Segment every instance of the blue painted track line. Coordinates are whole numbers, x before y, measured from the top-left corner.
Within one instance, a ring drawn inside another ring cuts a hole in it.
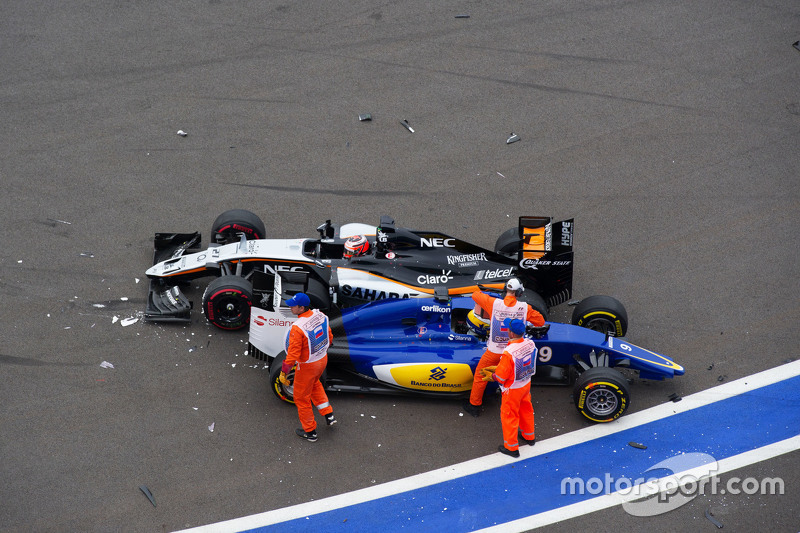
[[[682,454],[696,452],[708,454],[718,461],[748,453],[800,435],[800,365],[799,361],[688,397],[681,402],[660,406],[624,417],[620,421],[573,432],[580,440],[564,439],[566,445],[558,447],[548,443],[562,438],[549,439],[532,447],[522,447],[523,458],[516,460],[497,454],[463,464],[466,468],[453,467],[453,476],[443,469],[426,478],[421,474],[421,483],[382,496],[381,487],[373,487],[371,498],[359,490],[352,494],[354,503],[347,506],[347,495],[295,507],[292,513],[279,510],[201,528],[206,531],[353,531],[398,530],[431,531],[445,528],[448,532],[472,531],[521,520],[595,499],[597,494],[562,494],[563,478],[653,478],[655,473],[646,471],[661,461]],[[631,447],[630,442],[645,444],[646,449]]]

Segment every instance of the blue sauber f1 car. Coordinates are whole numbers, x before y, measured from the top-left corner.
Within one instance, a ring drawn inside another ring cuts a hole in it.
[[[465,397],[470,391],[475,369],[486,346],[485,337],[471,325],[466,315],[475,307],[469,296],[451,296],[445,286],[435,288],[433,297],[405,299],[386,299],[344,308],[331,304],[322,309],[329,317],[334,337],[323,382],[327,391],[390,394],[405,394],[447,398]],[[639,378],[657,380],[684,374],[684,369],[667,357],[637,346],[624,339],[628,323],[626,311],[617,300],[606,296],[592,296],[581,301],[574,309],[571,324],[548,322],[541,328],[529,327],[528,332],[538,347],[536,383],[573,384],[576,409],[591,422],[608,422],[619,418],[631,405],[627,379],[616,368],[638,371]],[[292,388],[281,384],[278,378],[285,355],[285,343],[289,327],[295,318],[284,304],[292,295],[308,288],[308,274],[279,272],[258,274],[253,277],[254,299],[249,328],[249,354],[269,363],[271,389],[282,400],[293,403]]]

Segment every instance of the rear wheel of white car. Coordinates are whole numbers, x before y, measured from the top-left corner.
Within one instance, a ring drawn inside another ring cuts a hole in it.
[[[275,395],[281,400],[288,403],[294,404],[293,392],[294,368],[292,368],[286,376],[289,381],[292,385],[287,386],[280,382],[279,375],[280,377],[281,368],[286,356],[286,352],[281,352],[271,363],[269,371],[270,387]]]
[[[521,240],[519,236],[519,229],[515,227],[504,232],[497,240],[495,246],[495,252],[504,256],[514,258],[516,257],[517,253],[521,247]]]
[[[255,214],[247,210],[241,209],[233,209],[224,212],[218,216],[212,225],[211,241],[220,244],[227,244],[240,241],[240,234],[244,234],[247,240],[260,239],[265,238],[266,234],[265,226],[262,220]]]
[[[630,394],[627,385],[627,381],[621,373],[611,368],[605,367],[595,367],[587,370],[579,376],[574,386],[573,395],[575,405],[579,413],[592,422],[600,423],[613,421],[623,415],[630,405]]]
[[[615,298],[608,296],[596,295],[584,299],[574,308],[572,316],[572,324],[615,336],[620,338],[626,334],[628,326],[628,317],[624,306]]]
[[[249,325],[253,289],[250,281],[235,275],[226,275],[213,280],[206,289],[203,296],[203,306],[207,319],[217,327],[227,330],[238,330]]]
[[[548,318],[548,307],[544,299],[537,293],[529,289],[524,289],[523,295],[518,299],[529,304],[534,309],[540,313],[546,321]]]

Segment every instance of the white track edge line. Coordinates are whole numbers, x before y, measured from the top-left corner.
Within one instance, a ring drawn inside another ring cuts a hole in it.
[[[539,442],[533,447],[520,447],[521,459],[511,459],[498,452],[490,455],[378,485],[262,513],[183,530],[175,533],[212,533],[235,532],[261,527],[325,512],[374,500],[499,467],[514,462],[609,435],[735,396],[800,375],[800,360],[798,360],[695,393],[685,397],[681,401],[662,404],[625,416],[614,422],[591,426]]]
[[[658,490],[649,493],[637,494],[633,492],[626,494],[616,492],[572,504],[528,517],[478,530],[481,533],[519,533],[560,522],[602,510],[664,491],[708,476],[708,468],[703,466],[658,479]],[[717,461],[717,469],[711,477],[716,477],[720,475],[746,466],[792,452],[800,449],[800,434],[772,444]]]

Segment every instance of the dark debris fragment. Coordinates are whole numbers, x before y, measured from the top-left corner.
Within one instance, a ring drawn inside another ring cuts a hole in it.
[[[630,446],[639,449],[647,449],[647,446],[640,443],[634,442],[632,441],[628,443],[629,445]]]
[[[705,517],[715,525],[718,529],[722,529],[723,528],[723,524],[715,518],[708,508],[705,512]]]
[[[154,507],[156,507],[156,503],[152,494],[149,489],[145,485],[141,485],[139,488],[145,495],[150,501]]]
[[[683,399],[677,393],[673,393],[667,398],[671,401],[675,403],[680,401]]]

